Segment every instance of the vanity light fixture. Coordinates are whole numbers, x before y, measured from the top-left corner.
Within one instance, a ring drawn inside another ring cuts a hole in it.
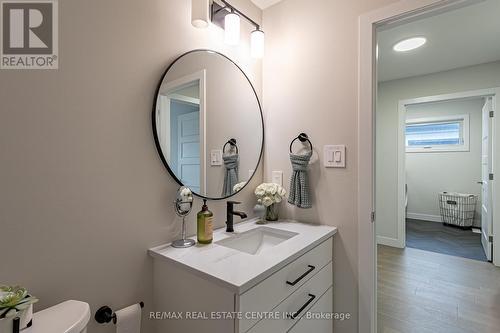
[[[397,52],[405,52],[413,50],[418,48],[422,46],[427,42],[426,38],[422,37],[413,37],[411,38],[405,39],[397,43],[393,46],[393,50]]]
[[[240,36],[240,16],[232,11],[232,12],[226,15],[224,20],[225,22],[225,43],[229,45],[235,46],[239,44]]]
[[[211,0],[192,0],[191,17],[191,21],[193,26],[197,28],[204,28],[208,27],[210,21],[210,17],[209,8],[210,7],[209,2]]]
[[[241,21],[242,18],[247,21],[255,27],[255,30],[251,32],[250,40],[251,42],[251,55],[255,58],[262,58],[264,53],[264,33],[256,22],[239,10],[230,4],[225,0],[192,0],[192,24],[196,27],[207,27],[208,25],[206,18],[206,10],[210,11],[210,21],[225,30],[225,35],[224,39],[226,44],[233,45],[239,45]]]
[[[251,34],[251,54],[253,58],[262,58],[264,54],[264,32],[258,29],[254,30]]]

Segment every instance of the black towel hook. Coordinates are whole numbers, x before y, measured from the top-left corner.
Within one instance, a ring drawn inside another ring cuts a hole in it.
[[[239,153],[236,139],[232,138],[230,139],[224,144],[223,149],[223,154],[225,151],[226,147],[228,144],[232,147],[235,147],[237,155]]]
[[[309,139],[308,135],[305,133],[300,133],[297,137],[292,140],[290,144],[290,153],[292,153],[292,146],[295,141],[298,140],[303,143],[306,142],[308,142],[310,146],[311,151],[313,150],[313,146],[310,140]]]

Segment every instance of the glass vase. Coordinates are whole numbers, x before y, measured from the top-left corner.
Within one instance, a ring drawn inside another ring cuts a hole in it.
[[[279,212],[278,205],[275,203],[267,207],[266,208],[266,212],[265,219],[268,221],[277,221],[279,218]]]

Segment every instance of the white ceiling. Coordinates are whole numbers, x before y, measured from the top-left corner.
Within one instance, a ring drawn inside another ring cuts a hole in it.
[[[261,9],[263,9],[262,10],[275,4],[283,0],[250,0]]]
[[[427,74],[500,60],[500,0],[488,0],[483,2],[412,22],[387,30],[379,32],[378,37],[379,56],[378,67],[378,75],[379,81],[385,81]],[[427,43],[421,48],[411,51],[399,53],[392,50],[393,45],[399,41],[413,36],[423,36],[427,38]]]

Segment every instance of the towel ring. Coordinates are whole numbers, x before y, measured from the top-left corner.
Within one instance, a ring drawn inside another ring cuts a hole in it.
[[[313,146],[306,133],[301,133],[295,138],[294,138],[290,144],[290,153],[292,153],[292,146],[295,141],[298,140],[303,143],[307,141],[309,143],[311,151],[313,150]]]
[[[229,144],[231,147],[235,147],[237,155],[238,153],[239,155],[238,147],[236,143],[237,143],[236,139],[232,138],[226,142],[223,147],[223,153],[225,153],[226,146]]]

